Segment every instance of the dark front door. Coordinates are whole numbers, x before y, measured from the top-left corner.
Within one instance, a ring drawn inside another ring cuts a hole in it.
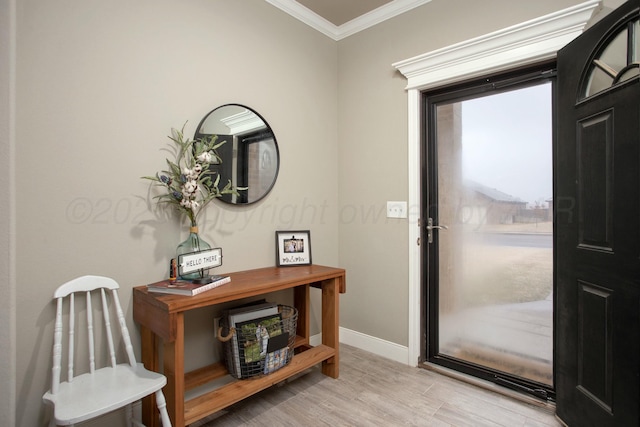
[[[557,234],[556,367],[557,414],[568,426],[640,426],[640,84],[638,70],[640,35],[638,20],[638,0],[632,0],[612,12],[558,53],[558,139],[555,161],[556,187],[555,204]]]

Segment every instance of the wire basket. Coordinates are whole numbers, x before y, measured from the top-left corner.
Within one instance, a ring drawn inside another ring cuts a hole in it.
[[[218,338],[223,344],[223,353],[226,366],[232,376],[239,379],[244,379],[260,375],[266,375],[287,365],[293,359],[297,324],[298,312],[296,308],[284,305],[278,305],[278,314],[250,320],[231,326],[229,324],[229,319],[223,318],[217,334]]]

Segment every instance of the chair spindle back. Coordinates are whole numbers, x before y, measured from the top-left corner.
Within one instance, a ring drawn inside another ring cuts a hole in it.
[[[68,328],[68,356],[67,381],[72,382],[74,375],[75,335],[75,293],[84,293],[86,301],[86,311],[88,352],[89,360],[89,372],[93,373],[96,368],[96,360],[94,332],[94,324],[92,302],[92,293],[99,289],[107,344],[108,360],[111,367],[115,367],[117,363],[116,351],[113,338],[109,303],[109,299],[106,290],[111,290],[111,310],[115,310],[121,337],[127,354],[128,362],[134,368],[136,364],[136,360],[128,329],[126,325],[126,320],[119,301],[117,290],[119,286],[113,279],[97,276],[84,276],[68,282],[57,289],[54,295],[56,302],[56,315],[54,333],[52,382],[51,393],[56,394],[61,380],[62,340],[64,330],[63,323],[64,299],[68,299],[68,311],[69,315]]]

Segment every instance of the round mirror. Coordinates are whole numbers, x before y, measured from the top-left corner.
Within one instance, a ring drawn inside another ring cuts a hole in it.
[[[220,185],[224,186],[230,180],[237,187],[244,187],[246,190],[239,190],[240,195],[225,194],[218,199],[231,204],[247,204],[256,202],[266,196],[275,184],[279,169],[279,152],[275,136],[270,127],[260,115],[249,107],[237,104],[227,104],[215,109],[205,116],[196,130],[195,139],[217,134],[217,142],[226,141],[217,150],[222,160],[221,164],[211,165],[211,170],[220,174]]]

